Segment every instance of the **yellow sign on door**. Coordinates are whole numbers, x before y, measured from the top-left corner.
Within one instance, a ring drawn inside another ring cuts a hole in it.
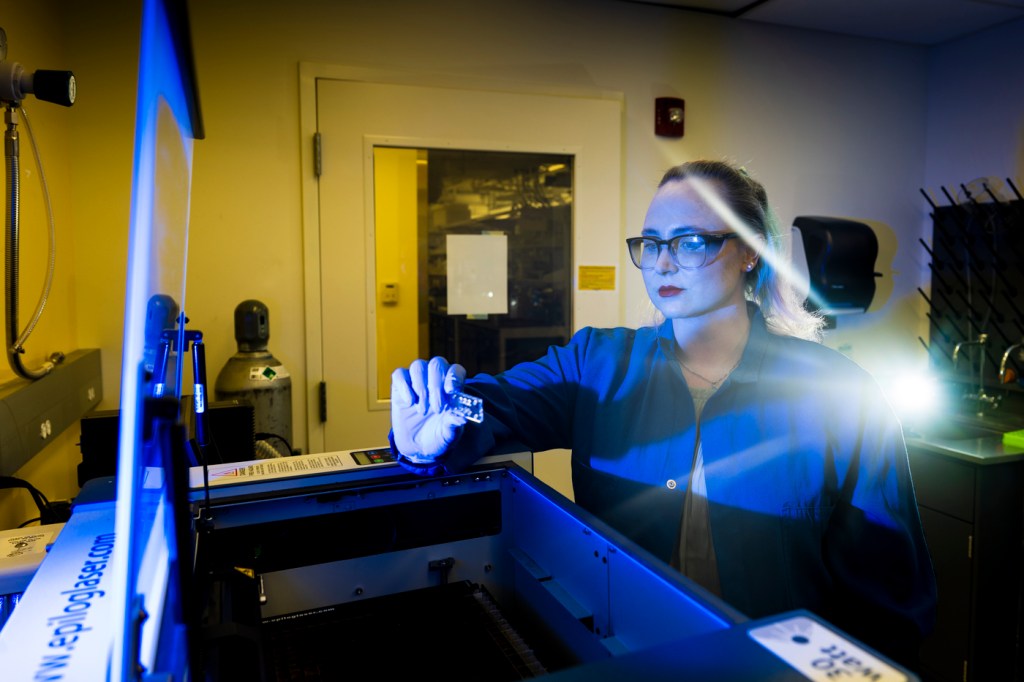
[[[578,290],[615,290],[615,266],[579,266],[578,281]]]

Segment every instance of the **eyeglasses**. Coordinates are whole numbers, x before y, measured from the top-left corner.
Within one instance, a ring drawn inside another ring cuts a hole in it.
[[[654,268],[660,255],[662,246],[667,246],[676,266],[685,269],[696,269],[705,265],[709,257],[713,259],[719,253],[726,240],[738,237],[737,233],[703,234],[691,233],[677,236],[667,240],[651,237],[639,237],[627,238],[626,241],[631,259],[636,267],[645,270]]]

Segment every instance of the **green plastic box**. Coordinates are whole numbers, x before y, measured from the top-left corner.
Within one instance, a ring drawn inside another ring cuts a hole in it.
[[[1003,444],[1012,446],[1024,449],[1024,429],[1010,432],[1004,433],[1002,439]]]

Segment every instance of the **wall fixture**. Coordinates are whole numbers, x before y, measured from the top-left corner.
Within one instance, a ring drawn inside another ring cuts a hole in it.
[[[655,134],[659,136],[681,138],[684,133],[684,120],[685,104],[684,99],[665,97],[655,99]]]

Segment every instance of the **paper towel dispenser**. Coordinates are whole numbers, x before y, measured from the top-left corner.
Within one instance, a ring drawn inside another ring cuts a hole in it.
[[[882,275],[873,270],[878,253],[878,240],[873,230],[866,224],[842,218],[815,216],[797,216],[793,222],[794,233],[799,233],[807,265],[809,292],[806,305],[827,315],[866,312],[876,291],[875,278]]]

